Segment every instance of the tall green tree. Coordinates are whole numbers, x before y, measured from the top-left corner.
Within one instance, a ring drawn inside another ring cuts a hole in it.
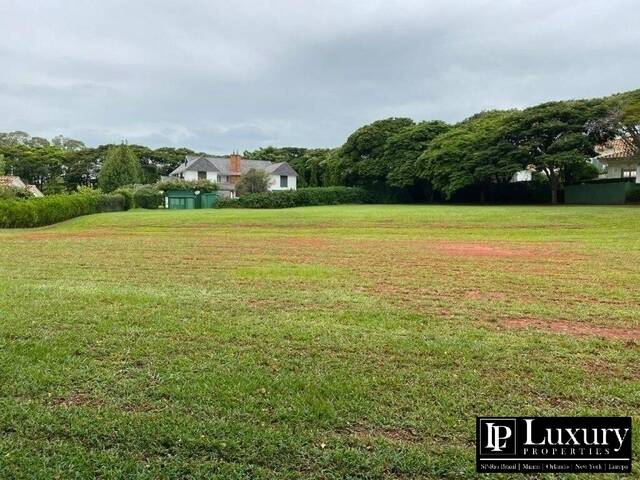
[[[606,113],[589,124],[590,133],[598,137],[601,143],[614,138],[618,138],[625,143],[628,151],[636,155],[640,155],[640,89],[610,96],[603,99],[603,104],[606,109]]]
[[[447,198],[451,198],[459,190],[474,185],[480,186],[481,196],[480,200],[484,202],[484,192],[491,183],[507,183],[516,171],[522,168],[522,156],[517,147],[508,141],[505,135],[508,127],[518,114],[514,111],[488,111],[470,117],[432,140],[427,149],[419,158],[417,162],[420,177],[427,180]]]
[[[66,192],[65,184],[63,180],[60,176],[56,176],[49,179],[44,186],[42,191],[45,195],[60,194]]]
[[[589,126],[593,120],[605,116],[608,108],[600,100],[574,100],[572,101],[550,102],[526,109],[519,113],[509,127],[506,138],[519,149],[525,164],[533,165],[549,179],[551,191],[551,202],[555,205],[558,201],[558,193],[564,184],[568,169],[577,170],[595,154],[594,148],[599,139],[590,133]]]
[[[443,121],[425,121],[405,128],[388,138],[384,148],[383,163],[388,165],[387,184],[393,187],[410,187],[419,182],[417,161],[421,154],[426,151],[429,145],[435,138],[444,133],[451,127]]]
[[[6,175],[6,162],[3,154],[0,154],[0,176],[5,175]]]
[[[142,178],[142,170],[139,162],[132,150],[125,144],[116,146],[112,146],[106,154],[106,158],[98,175],[98,185],[104,192],[110,192],[122,186],[133,184],[140,182]]]
[[[385,157],[385,147],[389,138],[414,124],[413,120],[406,118],[390,118],[379,120],[360,128],[350,135],[345,143],[341,148],[339,153],[342,182],[348,185],[384,185],[390,169],[389,157]]]
[[[266,192],[268,189],[269,176],[266,172],[262,170],[251,169],[242,175],[236,186],[236,191],[238,195],[242,195],[252,193],[259,193]]]

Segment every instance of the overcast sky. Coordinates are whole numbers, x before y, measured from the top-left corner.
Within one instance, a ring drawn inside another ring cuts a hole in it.
[[[408,116],[417,120],[438,119],[455,122],[483,109],[521,107],[555,99],[593,97],[640,87],[640,0],[415,0],[277,0],[35,1],[0,0],[0,131],[24,130],[34,135],[50,137],[60,133],[95,145],[125,140],[150,146],[183,146],[216,154],[267,146],[337,147],[356,127],[387,116]]]

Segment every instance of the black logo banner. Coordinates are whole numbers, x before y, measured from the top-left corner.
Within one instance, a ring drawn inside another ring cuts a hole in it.
[[[631,417],[476,417],[476,471],[480,473],[620,473],[627,473],[631,471],[631,456],[632,426]]]

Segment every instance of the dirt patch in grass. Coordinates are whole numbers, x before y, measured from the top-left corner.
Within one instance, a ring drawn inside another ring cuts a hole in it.
[[[47,403],[52,406],[60,406],[65,408],[80,407],[99,407],[104,405],[104,402],[100,399],[98,399],[87,394],[78,393],[69,396],[61,397],[57,397],[49,399]]]
[[[591,359],[582,363],[582,367],[585,372],[590,375],[596,375],[609,378],[616,378],[624,380],[635,380],[640,379],[640,365],[634,364],[622,366],[600,359]]]
[[[379,438],[393,442],[405,442],[412,443],[420,441],[420,437],[415,429],[409,428],[368,428],[361,426],[352,426],[342,430],[342,433],[346,433],[360,440],[371,440]]]
[[[444,242],[434,244],[433,248],[439,252],[444,254],[458,256],[503,258],[506,257],[536,257],[541,253],[536,249],[523,247],[505,246],[489,245],[473,242]]]
[[[42,240],[61,239],[84,238],[96,238],[100,236],[100,232],[94,231],[63,232],[51,231],[39,231],[37,232],[31,232],[18,235],[16,237],[21,239],[32,240]]]
[[[568,335],[580,337],[585,336],[592,336],[615,340],[640,341],[640,328],[624,328],[597,326],[583,323],[561,321],[561,320],[554,321],[532,318],[509,318],[502,321],[507,328],[524,329],[531,329],[549,331],[556,333],[562,333]]]

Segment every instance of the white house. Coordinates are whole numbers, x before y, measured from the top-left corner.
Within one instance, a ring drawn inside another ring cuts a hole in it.
[[[635,183],[640,183],[640,151],[634,144],[633,140],[629,137],[625,139],[618,137],[604,144],[596,146],[595,150],[598,155],[590,159],[592,164],[602,171],[607,171],[599,176],[600,179],[606,178],[609,179],[624,178],[635,179]],[[511,182],[533,181],[532,180],[536,170],[534,166],[530,165],[526,169],[516,172],[512,177]]]
[[[286,162],[273,163],[268,161],[247,159],[243,158],[238,153],[223,157],[186,156],[184,162],[171,172],[169,176],[190,180],[205,179],[216,183],[222,195],[236,197],[236,185],[242,175],[252,169],[266,172],[269,177],[268,189],[272,191],[281,190],[296,190],[298,176],[294,169]]]
[[[630,137],[626,138],[619,137],[597,147],[596,150],[599,155],[591,159],[592,163],[599,168],[606,169],[606,174],[602,175],[603,178],[635,178],[635,183],[640,183],[640,152]]]
[[[42,197],[44,196],[40,190],[34,185],[24,183],[20,177],[11,175],[4,176],[0,176],[0,187],[12,187],[27,190],[32,196],[37,197]]]

